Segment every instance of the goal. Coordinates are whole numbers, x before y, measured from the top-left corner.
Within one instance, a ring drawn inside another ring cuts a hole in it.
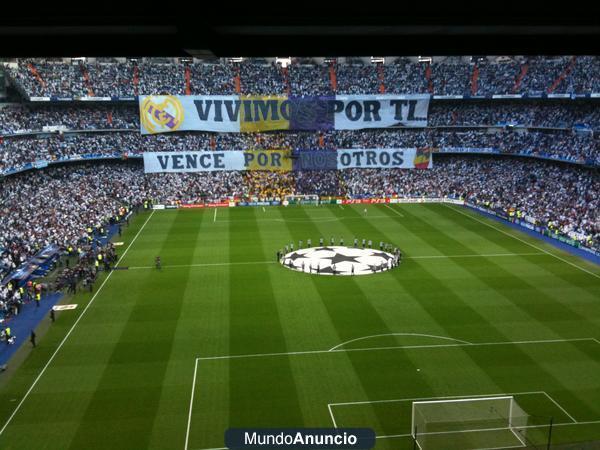
[[[526,434],[528,422],[528,416],[522,408],[518,405],[513,396],[470,398],[428,401],[417,401],[412,403],[412,435],[417,446],[423,450],[439,449],[450,450],[461,450],[485,448],[524,447],[528,444]]]
[[[284,201],[291,205],[295,204],[299,204],[318,205],[319,203],[319,195],[288,195],[284,197]]]

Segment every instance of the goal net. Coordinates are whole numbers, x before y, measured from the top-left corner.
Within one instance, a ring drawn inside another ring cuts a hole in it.
[[[319,205],[319,195],[288,195],[284,197],[284,201],[291,205],[296,204],[300,204]]]
[[[429,401],[418,401],[412,403],[412,435],[419,448],[423,450],[439,449],[450,450],[462,450],[484,448],[497,448],[527,446],[526,432],[528,423],[528,416],[511,395],[500,397],[472,398]]]

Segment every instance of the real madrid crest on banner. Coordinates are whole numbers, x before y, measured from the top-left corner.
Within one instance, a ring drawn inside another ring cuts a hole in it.
[[[178,97],[174,96],[147,96],[140,104],[140,115],[141,125],[147,134],[152,134],[168,132],[173,132],[180,128],[184,120],[184,109]]]

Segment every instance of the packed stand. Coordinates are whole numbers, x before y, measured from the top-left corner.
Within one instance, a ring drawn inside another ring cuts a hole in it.
[[[416,64],[409,60],[404,58],[400,58],[392,64],[384,65],[384,84],[386,88],[386,92],[392,94],[425,94],[430,93],[428,83],[426,77],[426,66],[420,63]]]
[[[190,64],[188,67],[190,71],[190,84],[191,92],[196,95],[229,95],[235,93],[235,72],[231,66],[227,64]]]
[[[305,65],[293,64],[287,67],[290,87],[290,94],[296,96],[308,96],[312,95],[323,96],[328,96],[333,95],[333,91],[328,66],[318,65]]]
[[[600,165],[600,139],[597,134],[587,133],[583,134],[545,131],[503,129],[493,133],[471,129],[452,130],[431,128],[422,130],[415,129],[355,130],[322,132],[230,133],[189,133],[142,135],[136,132],[108,133],[81,133],[23,136],[0,139],[0,171],[21,167],[26,164],[42,160],[53,161],[76,158],[86,155],[102,156],[115,158],[140,155],[144,152],[165,151],[219,150],[288,149],[297,151],[310,150],[330,150],[358,148],[389,148],[432,147],[438,151],[448,151],[465,150],[528,155],[596,165]]]
[[[351,169],[342,171],[344,184],[347,190],[347,195],[353,198],[390,196],[411,197],[454,197],[495,210],[500,209],[508,214],[512,211],[518,211],[528,220],[539,225],[558,230],[564,234],[571,233],[588,246],[600,249],[600,198],[596,195],[600,190],[600,176],[597,171],[530,160],[525,161],[508,159],[446,157],[435,160],[433,168],[428,170],[364,169]]]
[[[377,70],[374,65],[364,65],[354,64],[350,65],[344,64],[335,65],[337,85],[337,94],[345,95],[368,94],[378,94],[380,87]]]
[[[430,104],[428,116],[429,127],[458,126],[493,126],[510,124],[527,127],[557,128],[570,129],[576,126],[583,126],[597,130],[600,129],[600,108],[596,102],[505,102],[483,103],[435,101]],[[124,129],[139,130],[139,109],[137,104],[103,105],[72,105],[8,104],[0,108],[0,134],[8,135],[23,132],[41,131],[48,127],[62,127],[66,130],[111,130]]]
[[[256,64],[245,62],[239,64],[241,92],[246,95],[281,95],[286,93],[287,91],[282,68],[275,64]]]
[[[453,61],[449,58],[441,63],[437,63],[433,62],[430,66],[430,77],[434,95],[467,95],[471,94],[471,79],[473,68],[471,65],[458,61]]]
[[[8,70],[18,86],[29,96],[128,96],[154,94],[186,94],[188,90],[192,94],[237,94],[235,79],[239,73],[241,93],[258,95],[283,94],[288,92],[293,95],[325,95],[330,93],[332,82],[328,66],[289,65],[285,70],[280,65],[262,60],[246,60],[239,64],[222,61],[215,63],[176,63],[166,60],[145,59],[138,61],[93,63],[75,60],[72,64],[39,60],[20,60],[17,68]],[[485,58],[472,62],[457,58],[433,59],[432,63],[414,62],[403,57],[379,68],[369,63],[335,64],[338,94],[380,94],[382,77],[386,92],[403,94],[430,93],[441,95],[469,95],[567,93],[587,94],[600,91],[600,58],[590,56],[545,57],[540,56],[493,62]],[[190,71],[190,84],[186,82],[186,70]]]
[[[128,105],[119,106],[93,105],[72,105],[66,106],[62,105],[56,106],[20,104],[11,104],[0,108],[0,134],[16,134],[24,132],[44,131],[49,127],[59,127],[68,130],[94,130],[117,129],[130,129],[139,130],[139,112],[137,107]]]

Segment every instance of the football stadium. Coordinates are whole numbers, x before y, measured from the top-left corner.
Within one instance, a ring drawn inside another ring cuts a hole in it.
[[[374,448],[379,450],[556,449],[599,449],[600,445],[600,57],[587,55],[523,56],[264,57],[17,57],[0,59],[0,447],[4,450],[325,448]]]

